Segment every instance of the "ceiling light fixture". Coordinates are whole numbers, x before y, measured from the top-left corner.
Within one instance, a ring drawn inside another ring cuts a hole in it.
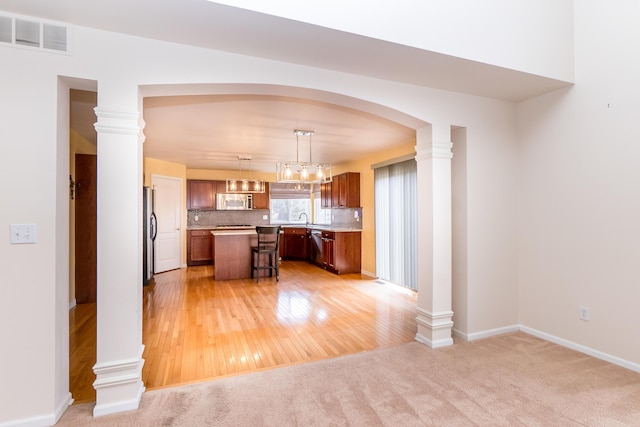
[[[238,156],[239,166],[239,179],[232,178],[226,180],[226,193],[265,193],[265,180],[255,180],[251,178],[252,170],[250,165],[249,179],[242,177],[242,161],[247,161],[251,162],[252,158],[251,156]]]
[[[305,130],[293,130],[296,137],[296,161],[281,161],[276,163],[276,182],[289,183],[326,183],[332,181],[332,167],[330,163],[314,163],[312,160],[311,146],[313,131]],[[299,136],[309,136],[309,162],[301,162],[299,159]]]

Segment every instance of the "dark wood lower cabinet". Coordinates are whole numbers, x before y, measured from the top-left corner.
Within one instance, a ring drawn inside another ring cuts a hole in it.
[[[336,274],[360,273],[361,269],[361,232],[325,231],[313,230],[300,227],[292,228],[284,228],[284,232],[280,238],[280,254],[283,259],[305,260]],[[214,240],[210,230],[187,230],[187,266],[213,264]]]
[[[187,265],[191,266],[200,265],[212,264],[213,260],[213,237],[211,234],[210,230],[187,230]]]
[[[308,232],[306,228],[301,227],[299,228],[284,228],[284,233],[281,237],[281,241],[280,243],[284,245],[283,250],[283,258],[288,259],[296,259],[307,260]]]
[[[358,273],[361,271],[361,232],[336,232],[322,231],[322,267],[329,271],[339,274]]]

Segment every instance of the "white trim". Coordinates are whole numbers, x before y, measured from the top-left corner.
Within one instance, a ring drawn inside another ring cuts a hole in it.
[[[0,427],[47,427],[56,424],[68,407],[74,402],[70,392],[68,393],[67,398],[60,403],[53,414],[26,418],[3,423],[0,423]]]
[[[371,169],[376,169],[382,167],[388,166],[394,164],[403,162],[409,160],[415,159],[415,153],[410,153],[412,154],[407,154],[403,156],[376,163],[371,165]]]
[[[69,302],[69,310],[73,309],[76,305],[77,302],[75,298],[70,301]]]
[[[97,364],[93,367],[96,377],[93,386],[97,393],[97,398],[96,405],[93,410],[93,416],[99,416],[137,409],[145,389],[142,379],[142,369],[145,361],[142,357],[144,350],[144,345],[141,345],[138,358],[128,359],[112,362]],[[135,392],[135,397],[130,399],[122,400],[115,400],[115,394],[112,392],[107,393],[107,400],[112,400],[104,403],[100,402],[100,390],[106,391],[111,388],[116,388],[115,393],[121,390],[120,394],[132,396]]]
[[[508,333],[516,332],[520,331],[539,338],[593,357],[613,364],[635,372],[640,373],[640,364],[623,359],[565,339],[519,324],[477,332],[468,334],[458,330],[453,330],[455,336],[468,341],[472,341]],[[421,342],[416,335],[416,340]]]
[[[472,341],[487,338],[494,336],[503,334],[508,333],[521,331],[521,326],[516,324],[516,325],[507,326],[473,333],[469,334],[463,332],[456,329],[453,330],[455,336],[456,336],[467,341]]]
[[[98,376],[103,375],[112,375],[121,372],[129,371],[133,369],[141,368],[141,364],[145,361],[140,357],[133,359],[129,359],[112,362],[98,364],[96,363],[93,368],[94,373]],[[144,345],[141,347],[144,348]]]
[[[436,313],[432,313],[417,306],[416,310],[417,314],[416,319],[418,326],[418,332],[416,333],[415,340],[432,348],[436,348],[453,345],[453,339],[451,336],[451,331],[454,324],[452,318],[454,313],[451,311],[445,311]],[[421,333],[421,326],[425,328],[431,337],[440,336],[443,338],[433,340]]]
[[[68,407],[72,405],[74,401],[74,400],[71,393],[69,392],[66,399],[64,399],[56,409],[55,413],[55,417],[56,423],[62,416]]]
[[[568,340],[548,334],[532,328],[520,325],[520,330],[526,333],[562,346],[588,355],[627,369],[640,373],[640,364],[625,360],[620,358],[594,349]]]
[[[117,111],[101,107],[95,107],[94,110],[98,121],[93,125],[97,133],[129,135],[139,135],[142,131],[140,120],[140,114],[136,112]]]
[[[138,389],[137,396],[133,399],[106,404],[96,405],[93,410],[93,416],[95,417],[107,415],[122,412],[138,409],[141,399],[142,395],[146,389],[143,384],[140,380],[140,385]]]
[[[54,425],[56,422],[55,416],[53,415],[40,416],[27,418],[4,423],[0,423],[0,427],[45,427]]]
[[[415,340],[432,348],[437,348],[449,346],[453,345],[453,339],[449,338],[433,341],[423,335],[418,333],[415,337]]]
[[[433,313],[419,307],[417,307],[416,310],[418,314],[417,319],[416,317],[418,323],[429,328],[431,330],[451,329],[454,323],[453,324],[452,318],[454,313],[452,311],[448,311]]]
[[[375,273],[366,270],[362,270],[361,268],[360,274],[365,275],[369,277],[373,280],[379,279],[378,278]]]

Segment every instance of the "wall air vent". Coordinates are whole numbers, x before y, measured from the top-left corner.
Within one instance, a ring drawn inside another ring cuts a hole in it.
[[[34,48],[46,51],[68,52],[69,26],[65,24],[41,21],[36,18],[0,15],[0,44],[7,44],[16,46]]]

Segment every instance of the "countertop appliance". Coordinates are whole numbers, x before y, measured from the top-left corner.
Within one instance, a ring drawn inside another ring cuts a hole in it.
[[[152,283],[154,279],[155,267],[154,263],[155,241],[157,233],[157,218],[154,211],[155,205],[155,191],[149,187],[143,187],[143,285],[146,286]]]
[[[252,194],[234,193],[218,193],[216,196],[216,210],[253,210],[253,198]]]

